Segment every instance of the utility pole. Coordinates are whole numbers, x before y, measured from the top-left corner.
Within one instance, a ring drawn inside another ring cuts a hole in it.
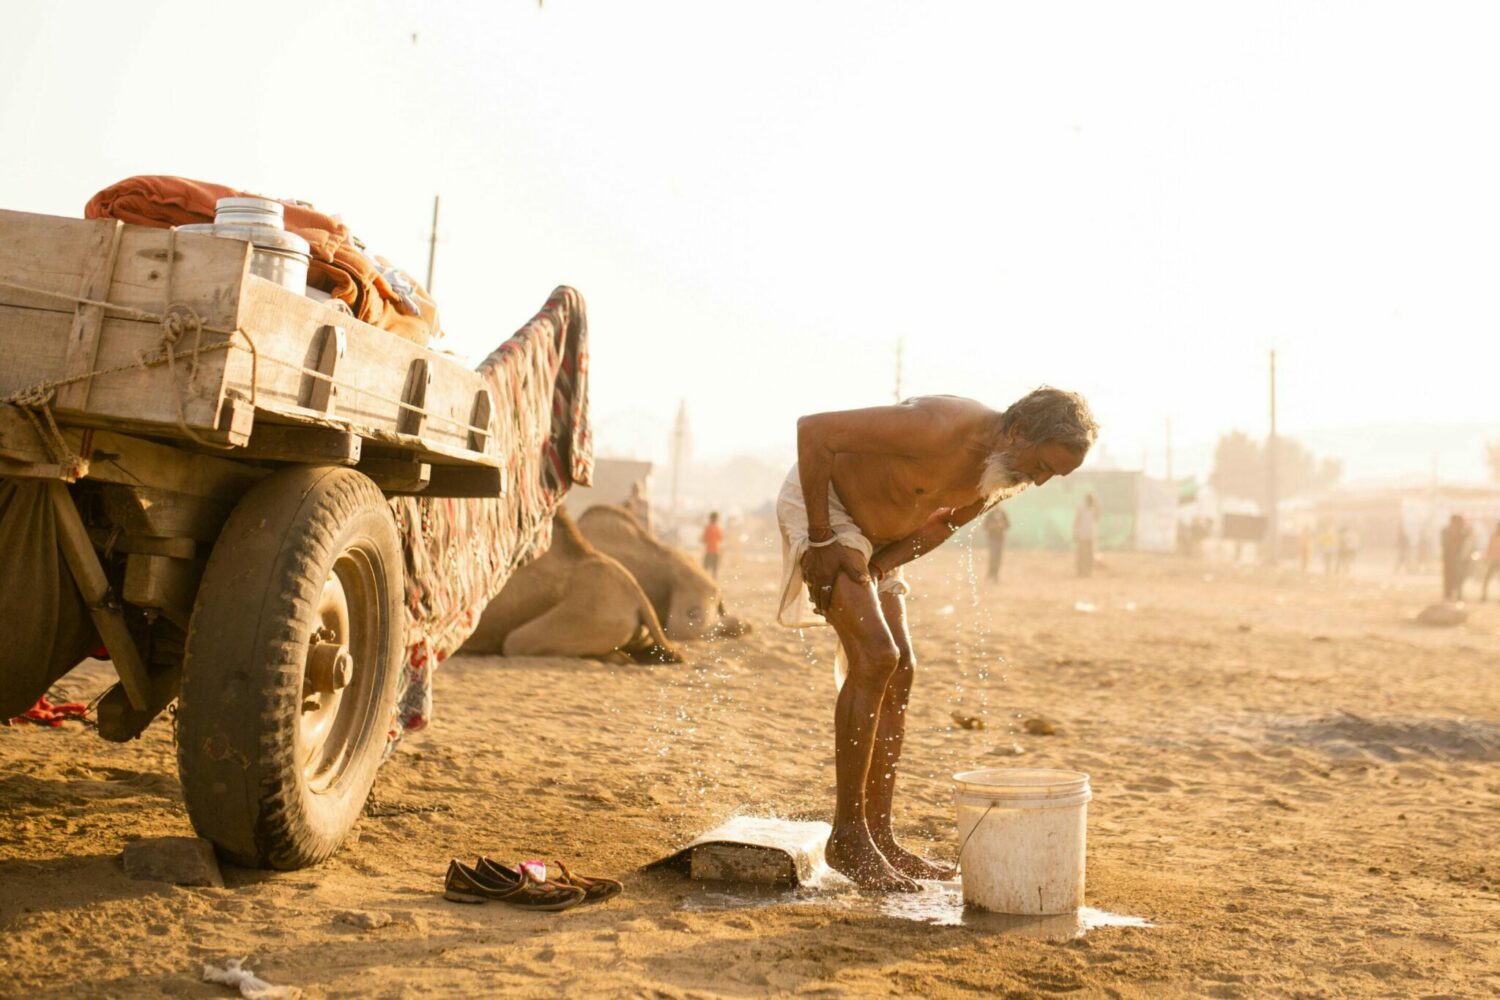
[[[688,420],[685,400],[682,399],[673,428],[672,437],[672,464],[671,511],[672,531],[676,531],[679,509],[679,495],[682,468],[686,458],[688,446]]]
[[[904,338],[898,338],[896,350],[895,395],[894,401],[899,404],[903,399],[903,368]]]
[[[426,290],[430,296],[433,289],[435,255],[435,251],[437,240],[439,209],[439,196],[435,195],[433,201],[432,219],[429,243],[429,256],[426,281]]]
[[[1278,558],[1279,530],[1277,511],[1278,497],[1277,459],[1278,453],[1276,410],[1276,369],[1275,350],[1271,348],[1269,369],[1270,403],[1270,427],[1266,450],[1267,476],[1267,502],[1266,549],[1263,560],[1269,565],[1275,566]]]

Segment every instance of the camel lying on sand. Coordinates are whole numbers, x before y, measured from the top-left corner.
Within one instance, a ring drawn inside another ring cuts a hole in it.
[[[517,570],[483,613],[476,629],[460,652],[517,656],[566,656],[606,658],[620,652],[640,662],[682,663],[682,654],[664,632],[650,601],[628,569],[590,544],[564,510],[554,515],[552,547],[541,557]]]
[[[645,530],[637,518],[623,507],[608,505],[590,507],[578,520],[578,529],[600,551],[619,561],[635,578],[653,606],[669,638],[681,641],[745,634],[751,630],[749,624],[725,613],[718,584],[682,551],[662,543]]]

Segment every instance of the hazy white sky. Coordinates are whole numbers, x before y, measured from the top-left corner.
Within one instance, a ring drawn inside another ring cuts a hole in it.
[[[1163,470],[1163,419],[1172,419],[1180,472],[1224,429],[1266,430],[1266,350],[1275,346],[1282,364],[1280,426],[1293,435],[1343,426],[1462,423],[1500,428],[1500,150],[1499,8],[1489,4],[697,2],[552,1],[208,4],[200,2],[0,3],[1,206],[77,216],[93,191],[134,172],[176,173],[315,202],[420,277],[433,193],[444,200],[435,287],[453,350],[476,359],[530,316],[556,283],[576,284],[591,305],[593,404],[601,452],[662,458],[678,400],[686,399],[699,456],[789,448],[798,413],[890,401],[897,339],[905,338],[905,391],[968,394],[1000,407],[1041,381],[1084,391],[1106,427],[1103,443],[1118,461]],[[1442,457],[1445,474],[1478,478],[1481,456],[1471,442]]]

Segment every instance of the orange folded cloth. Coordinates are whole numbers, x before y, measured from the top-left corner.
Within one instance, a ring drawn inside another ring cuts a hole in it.
[[[285,207],[285,228],[307,240],[310,246],[309,285],[345,302],[357,318],[424,345],[441,335],[436,304],[416,280],[380,257],[369,254],[341,221],[300,203],[278,199]],[[226,197],[259,197],[223,185],[166,175],[142,175],[127,178],[95,194],[84,208],[85,219],[112,218],[134,224],[163,228],[214,221],[217,200]]]

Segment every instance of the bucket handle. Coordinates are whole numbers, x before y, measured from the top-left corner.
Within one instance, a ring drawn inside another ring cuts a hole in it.
[[[960,869],[962,865],[962,853],[968,842],[991,811],[999,803],[991,802],[979,819],[971,828],[961,844],[958,854],[958,858]]]

